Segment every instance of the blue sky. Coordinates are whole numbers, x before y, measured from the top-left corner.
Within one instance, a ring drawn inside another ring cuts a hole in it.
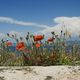
[[[54,18],[62,16],[71,17],[77,16],[76,17],[80,16],[80,0],[0,0],[0,17],[5,17],[14,19],[18,21],[29,22],[36,23],[40,25],[44,25],[51,26],[55,25],[55,23],[53,21]],[[32,25],[33,26],[27,25],[27,26],[12,24],[1,22],[0,23],[0,32],[18,31],[21,32],[19,31],[24,32],[29,32],[27,31],[34,32],[41,30],[42,30],[42,28],[36,27]]]

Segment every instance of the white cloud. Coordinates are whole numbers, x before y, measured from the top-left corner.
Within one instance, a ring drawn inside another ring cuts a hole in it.
[[[50,28],[46,25],[41,25],[37,23],[29,22],[19,21],[12,18],[6,17],[0,17],[0,22],[3,23],[14,24],[24,26],[31,26],[43,28]]]
[[[54,23],[56,23],[56,25],[51,27],[50,27],[46,25],[42,25],[35,23],[29,22],[19,21],[12,18],[4,17],[0,17],[0,22],[5,23],[13,24],[25,26],[32,26],[36,27],[45,28],[41,31],[35,32],[40,34],[42,34],[40,33],[47,35],[45,36],[50,36],[52,31],[53,31],[57,34],[59,35],[61,30],[65,31],[66,29],[69,33],[74,34],[80,34],[80,17],[57,17],[54,19]],[[10,33],[15,33],[15,31],[14,31]],[[20,34],[18,31],[19,35],[20,35]]]
[[[57,23],[55,26],[51,27],[48,28],[43,30],[44,31],[40,31],[44,34],[48,34],[47,35],[51,33],[51,31],[53,31],[57,34],[59,35],[61,30],[65,31],[66,29],[69,33],[73,34],[77,34],[75,35],[80,34],[80,17],[58,17],[54,19],[54,22]]]

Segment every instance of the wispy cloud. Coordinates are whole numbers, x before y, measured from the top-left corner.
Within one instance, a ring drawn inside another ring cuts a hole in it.
[[[80,34],[80,17],[56,17],[54,20],[53,18],[54,22],[55,24],[56,22],[56,25],[51,27],[52,26],[42,25],[41,25],[37,23],[31,22],[27,22],[16,20],[12,18],[4,17],[0,17],[0,22],[4,23],[13,24],[25,26],[32,26],[41,28],[45,28],[41,31],[35,32],[37,33],[41,33],[47,35],[45,36],[49,36],[52,34],[49,34],[53,31],[57,34],[59,35],[61,30],[65,30],[64,31],[66,30],[70,32],[72,34]]]
[[[24,26],[31,26],[43,28],[49,28],[49,26],[36,23],[32,22],[27,22],[16,20],[12,18],[6,17],[0,17],[0,22],[3,23],[14,24]]]
[[[57,23],[55,26],[45,29],[42,31],[40,31],[44,34],[45,34],[49,35],[51,31],[53,31],[57,34],[59,35],[61,30],[65,30],[64,31],[66,30],[70,32],[72,34],[76,34],[76,35],[80,34],[80,17],[55,17],[57,18],[53,19],[55,23]]]

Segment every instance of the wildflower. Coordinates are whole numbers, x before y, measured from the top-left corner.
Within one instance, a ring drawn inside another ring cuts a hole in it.
[[[4,43],[4,40],[2,38],[1,42]]]
[[[8,46],[12,46],[14,44],[10,41],[7,41],[6,44]]]
[[[15,34],[13,35],[12,33],[12,38],[15,39],[16,39],[17,35]]]
[[[62,29],[61,31],[61,35],[63,33]]]
[[[42,45],[40,43],[36,42],[36,47],[38,48]]]
[[[30,35],[30,38],[34,37],[32,36],[34,35]]]
[[[29,38],[29,33],[30,35],[29,31],[26,37],[26,40],[30,39]]]
[[[50,38],[46,41],[49,42],[54,42],[52,41],[56,38]]]
[[[16,40],[17,44],[19,41],[17,38]]]
[[[44,39],[44,35],[36,35],[38,36],[33,36],[35,42],[36,41],[40,41]]]
[[[33,44],[32,42],[33,46],[35,45],[34,41]]]
[[[30,34],[28,31],[28,36]]]
[[[16,50],[24,50],[25,49],[25,45],[24,42],[18,42],[16,46]]]
[[[23,39],[21,36],[20,38],[21,42]]]
[[[11,34],[7,33],[7,36],[10,37],[10,35]]]
[[[12,35],[12,38],[14,38],[14,35]]]
[[[27,35],[26,38],[27,41],[29,39],[29,35]]]
[[[51,34],[55,35],[54,31],[53,33],[52,31]]]

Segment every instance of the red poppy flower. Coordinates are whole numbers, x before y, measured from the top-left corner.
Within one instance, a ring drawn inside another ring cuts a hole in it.
[[[41,45],[39,42],[36,42],[36,46],[38,49]]]
[[[7,42],[6,43],[7,46],[12,46],[13,44],[13,43],[9,41]]]
[[[17,50],[24,50],[25,49],[25,45],[24,42],[19,42],[18,44],[17,42],[16,49]]]
[[[52,41],[56,38],[50,38],[46,41],[50,42],[54,42]]]
[[[38,48],[42,45],[40,43],[36,43],[36,47]]]
[[[38,35],[33,37],[34,39],[34,41],[40,41],[44,39],[44,36],[42,35]]]

